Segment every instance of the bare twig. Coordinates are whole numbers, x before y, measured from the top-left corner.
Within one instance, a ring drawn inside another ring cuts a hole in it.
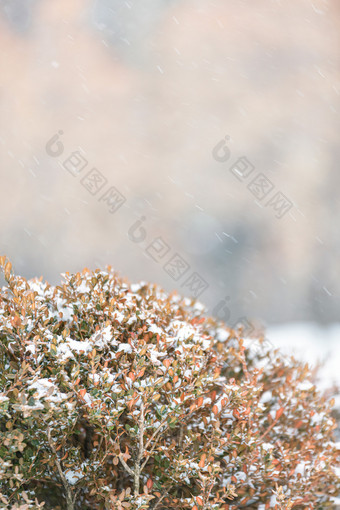
[[[134,472],[128,465],[124,459],[122,453],[120,453],[118,457],[122,464],[125,469],[128,473],[129,474],[134,477]]]
[[[47,427],[47,436],[49,445],[54,456],[57,469],[63,485],[64,486],[67,508],[67,510],[74,510],[75,506],[74,507],[75,499],[72,495],[72,491],[70,486],[68,482],[62,469],[54,443],[51,436],[51,432],[49,427]]]
[[[272,423],[265,431],[261,436],[260,435],[259,441],[263,441],[262,440],[272,429],[278,422],[280,419],[283,413],[282,413],[276,417]],[[290,397],[287,401],[285,406],[283,410],[285,410],[287,409],[289,404],[290,404],[291,399]]]
[[[140,483],[141,465],[141,461],[144,455],[144,418],[145,420],[144,413],[144,401],[141,404],[141,411],[139,423],[139,433],[138,450],[135,462],[134,471],[134,492],[135,496],[139,496]]]
[[[147,452],[147,456],[141,467],[141,472],[142,472],[149,459],[151,455],[155,449],[161,436],[161,432],[160,431],[157,437],[156,437],[153,445],[149,452]]]
[[[169,494],[169,490],[170,491],[172,487],[170,487],[158,500],[156,503],[155,507],[154,505],[154,510],[158,509],[157,508],[165,497]]]
[[[178,444],[180,451],[182,450],[184,434],[184,427],[182,422],[180,426],[179,441],[179,446]]]
[[[155,437],[163,426],[167,421],[167,418],[165,418],[161,423],[156,430],[152,435],[147,442],[145,446],[145,449],[147,449]]]

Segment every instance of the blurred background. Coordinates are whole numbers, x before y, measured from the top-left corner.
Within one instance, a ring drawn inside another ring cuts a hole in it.
[[[271,339],[295,347],[300,337],[303,353],[333,351],[339,343],[340,264],[339,201],[340,12],[339,0],[29,0],[0,0],[0,154],[1,252],[10,258],[16,271],[27,277],[41,275],[54,284],[60,281],[60,273],[110,265],[132,281],[145,280],[159,283],[167,290],[177,289],[181,294],[197,296],[213,314],[232,324],[245,317],[268,325]]]

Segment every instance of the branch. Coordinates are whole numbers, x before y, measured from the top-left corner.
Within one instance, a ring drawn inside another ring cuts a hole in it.
[[[259,499],[255,500],[254,499],[250,501],[244,505],[237,505],[237,508],[241,509],[248,508],[253,505],[260,502],[260,500]]]
[[[147,457],[143,463],[141,467],[141,472],[142,472],[145,466],[149,459],[149,458],[155,449],[159,440],[161,436],[161,433],[159,433],[158,437],[155,438],[155,441],[152,447],[149,452],[145,452],[147,453]]]
[[[156,510],[159,505],[166,496],[169,495],[170,489],[171,491],[172,486],[170,486],[168,490],[162,495],[156,503],[155,507],[154,505],[154,510]]]
[[[285,406],[281,414],[275,418],[271,425],[266,429],[264,433],[260,436],[259,441],[261,441],[270,431],[276,425],[280,419],[283,413],[288,407],[289,403],[290,404],[291,399],[290,397],[287,401]]]
[[[49,427],[47,427],[47,436],[49,445],[55,458],[55,461],[59,475],[62,481],[65,491],[67,507],[67,510],[74,510],[74,502],[75,502],[72,496],[72,491],[70,486],[65,476],[60,463],[56,449],[51,436],[51,432]]]
[[[141,407],[141,411],[139,423],[139,440],[138,451],[137,456],[135,461],[134,478],[134,491],[135,497],[139,495],[140,482],[141,466],[141,461],[143,457],[144,453],[144,403],[142,400]]]
[[[179,442],[179,448],[181,451],[183,444],[184,428],[183,424],[181,423],[180,427]]]
[[[132,476],[134,476],[134,472],[128,465],[124,459],[122,453],[120,453],[118,457],[126,471]]]
[[[149,446],[164,424],[167,422],[167,418],[165,418],[161,423],[156,430],[152,435],[147,442],[145,446],[145,449],[148,449]]]

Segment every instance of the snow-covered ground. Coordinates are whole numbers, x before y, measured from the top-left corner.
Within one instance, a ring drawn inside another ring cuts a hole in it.
[[[324,362],[323,366],[319,369],[320,385],[325,388],[330,387],[333,383],[337,383],[340,387],[340,322],[329,326],[324,326],[312,323],[295,322],[267,327],[266,337],[275,347],[279,347],[286,354],[293,355],[297,358],[308,362],[314,365],[318,362]],[[340,397],[336,398],[338,407],[340,404]]]

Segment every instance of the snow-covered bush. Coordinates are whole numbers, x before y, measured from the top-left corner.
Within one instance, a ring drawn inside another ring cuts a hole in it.
[[[235,331],[205,316],[203,306],[174,294],[168,295],[152,284],[129,285],[108,268],[107,272],[85,270],[80,274],[64,274],[64,283],[55,288],[37,279],[28,281],[13,274],[10,264],[3,256],[0,261],[8,285],[1,290],[0,306],[0,508],[36,509],[43,507],[49,509],[188,509],[193,510],[242,509],[318,509],[335,508],[332,499],[340,493],[337,469],[338,452],[332,436],[335,423],[330,417],[331,405],[315,390],[308,367],[292,359],[289,363],[264,345],[255,349],[252,340],[243,339],[241,330]]]

